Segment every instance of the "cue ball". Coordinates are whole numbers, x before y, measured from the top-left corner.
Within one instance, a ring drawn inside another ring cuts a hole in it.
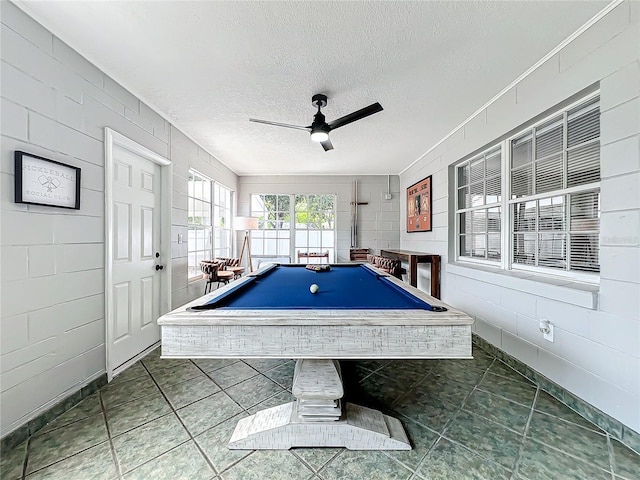
[[[312,284],[309,288],[310,292],[314,294],[318,292],[319,288],[317,284]]]

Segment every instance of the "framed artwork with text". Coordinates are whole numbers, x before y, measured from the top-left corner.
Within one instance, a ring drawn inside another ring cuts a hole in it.
[[[429,176],[407,188],[407,233],[432,231],[432,177]]]
[[[21,151],[15,151],[15,203],[22,203],[80,210],[80,190],[81,168],[65,164]]]

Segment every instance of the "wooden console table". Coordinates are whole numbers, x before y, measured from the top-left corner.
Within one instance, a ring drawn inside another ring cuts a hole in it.
[[[417,263],[430,263],[431,267],[431,296],[440,299],[440,273],[441,267],[440,265],[441,259],[440,255],[403,250],[385,250],[381,250],[381,256],[407,262],[409,267],[407,271],[409,284],[417,288]]]

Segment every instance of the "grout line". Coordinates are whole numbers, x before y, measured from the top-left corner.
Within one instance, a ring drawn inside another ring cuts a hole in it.
[[[254,378],[262,374],[254,368],[247,364],[241,360],[238,360],[238,362],[233,362],[236,363],[240,362],[248,366],[257,372],[256,375],[246,378],[241,381],[229,386],[224,388],[211,377],[208,372],[206,372],[199,366],[193,362],[195,366],[201,370],[220,390],[208,396],[193,402],[189,406],[205,398],[208,398],[219,393],[223,393],[225,395],[230,399],[237,405],[239,406],[244,413],[251,415],[247,408],[246,408],[230,396],[226,391],[226,390],[242,383],[243,382]],[[210,430],[211,428],[215,428],[219,423],[210,427],[205,430],[206,431]],[[221,367],[224,368],[226,367]],[[183,408],[185,407],[180,407]],[[219,422],[222,423],[224,422]]]
[[[85,416],[71,421],[63,425],[57,426],[48,430],[44,430],[44,427],[36,432],[32,435],[29,435],[32,437],[44,435],[47,435],[53,432],[63,429],[92,417],[98,415],[103,412],[94,412]],[[64,413],[59,416],[53,419],[52,422],[58,419],[58,418],[64,414]]]
[[[256,374],[232,385],[230,385],[224,388],[219,384],[206,372],[202,368],[196,364],[196,367],[200,369],[212,382],[220,388],[220,391],[212,394],[223,393],[237,405],[239,406],[242,411],[223,421],[204,430],[200,435],[212,429],[238,415],[244,413],[250,416],[253,415],[249,409],[284,392],[292,393],[283,386],[271,379],[251,365],[242,359],[238,359],[237,363],[241,363],[251,368],[257,372]],[[229,395],[226,390],[236,386],[248,380],[253,379],[260,376],[274,383],[284,389],[280,392],[277,392],[258,403],[250,406],[246,408]],[[252,455],[256,453],[256,450],[252,450],[245,456],[227,466],[216,474],[220,475],[229,470]],[[312,472],[312,476],[317,473],[311,466],[303,462]],[[200,451],[204,454],[198,443],[194,437],[194,440]],[[269,371],[287,363],[286,361],[279,365],[268,370]],[[208,456],[204,455],[208,462]],[[213,372],[221,369],[217,369],[212,371]],[[214,471],[218,472],[215,468]]]
[[[583,426],[575,424],[571,422],[546,412],[535,409],[535,407],[540,391],[545,391],[538,386],[531,413],[531,418],[534,413],[553,418],[556,423],[567,423],[567,424],[590,433],[590,434],[603,436],[607,442],[607,451],[609,452],[608,448],[610,435],[605,432],[598,432]],[[548,443],[541,440],[533,439],[529,439],[534,442],[535,442],[563,455],[567,456],[580,462],[586,464],[603,471],[607,471],[605,468],[596,463],[578,455],[572,452],[565,451],[557,445]],[[527,423],[525,432],[525,436],[527,436],[531,419]],[[610,473],[612,469],[611,464],[611,458],[609,454]]]
[[[526,404],[505,395],[486,390],[482,387],[475,386],[479,390],[488,394],[493,395],[501,399],[507,400],[511,402],[524,407],[529,408],[529,405]],[[529,387],[537,392],[538,386],[532,383]],[[504,379],[507,377],[499,377]]]
[[[289,450],[288,450],[295,458],[312,471],[312,477],[309,478],[311,478],[317,474],[317,470],[310,465],[307,461],[302,458],[295,452],[293,448]]]
[[[119,480],[122,478],[122,468],[118,458],[117,457],[113,443],[113,441],[106,413],[106,409],[103,402],[101,393],[99,391],[98,397],[106,427],[107,430],[108,440],[112,456],[115,464]]]
[[[607,441],[607,445],[609,456],[609,460],[610,470],[612,477],[612,479],[615,479],[615,458],[612,441],[610,436],[607,432],[606,435]]]
[[[417,468],[415,469],[406,464],[401,460],[392,455],[391,455],[387,452],[391,452],[394,450],[379,450],[380,453],[385,456],[392,461],[400,465],[404,468],[405,468],[411,472],[412,476],[412,478],[415,474],[416,476]],[[421,457],[420,461],[421,463],[422,459]]]
[[[493,425],[497,426],[516,434],[519,436],[523,436],[524,434],[522,432],[518,431],[511,427],[498,422],[489,418],[483,416],[475,412],[461,408],[461,412],[463,409],[465,413],[483,420],[486,424]],[[483,390],[475,389],[475,387],[472,393],[476,391],[483,392]],[[517,404],[521,406],[521,404]],[[448,439],[448,437],[444,437]]]
[[[537,387],[526,424],[523,433],[522,441],[516,457],[516,461],[512,471],[511,480],[515,480],[520,466],[522,455],[527,438],[528,433],[530,425],[533,415],[535,411],[535,407],[538,397],[540,391],[540,387]]]
[[[494,359],[485,370],[481,377],[479,379],[468,394],[464,397],[459,407],[451,417],[444,425],[440,434],[444,436],[452,421],[464,407],[467,401],[475,391],[477,387],[485,378],[489,370],[495,361],[495,357]]]
[[[20,475],[21,480],[24,480],[26,476],[26,469],[28,464],[28,460],[30,445],[32,437],[30,434],[26,441],[24,456],[23,461],[22,470],[21,477]]]
[[[80,450],[43,466],[29,473],[29,476],[76,456],[90,449],[109,441],[112,455],[115,464],[119,479],[121,478],[119,465],[112,445],[106,418],[106,414],[100,396],[98,397],[101,408],[101,411],[87,416],[62,426],[43,433],[40,435],[48,435],[52,433],[95,416],[102,415],[103,420],[107,431],[107,440],[101,441]],[[23,480],[27,477],[27,470],[30,448],[33,435],[28,435],[25,453],[25,457],[23,461],[23,466],[22,473],[20,478]]]
[[[214,380],[214,378],[209,374],[228,366],[234,365],[232,364],[228,365],[219,369],[214,370],[210,372],[206,372],[194,362],[191,362],[199,369],[212,381],[219,387],[221,391],[225,391],[225,390],[240,384],[245,381],[256,377],[261,374],[261,373],[251,366],[252,365],[247,364],[241,360],[233,363],[242,363],[254,370],[256,374],[246,378],[233,384],[224,387],[220,384]]]
[[[420,460],[415,468],[414,472],[414,476],[416,476],[420,478],[424,478],[423,476],[417,473],[422,467],[425,463],[430,454],[438,445],[442,439],[443,437],[439,435],[429,448],[423,458]]]
[[[324,470],[340,456],[346,451],[347,451],[346,447],[333,447],[335,448],[339,448],[340,450],[326,462],[313,474],[319,477],[320,475],[320,479],[325,477],[321,477],[321,472]]]
[[[397,405],[399,401],[403,400],[407,396],[412,392],[416,390],[414,389],[422,383],[422,382],[433,374],[437,368],[439,364],[438,360],[435,361],[438,363],[420,378],[418,381],[414,382],[406,392],[395,399],[388,408],[392,409],[394,405]],[[379,375],[384,378],[388,379],[390,378],[383,375]],[[370,375],[366,377],[368,379]]]
[[[445,426],[441,435],[446,440],[460,446],[472,452],[482,458],[508,471],[509,468],[482,453],[475,450],[445,435],[451,421],[459,412],[463,410],[468,399],[472,396],[475,391],[479,391],[494,395],[492,392],[488,392],[477,386],[489,375],[497,375],[490,371],[491,367],[499,361],[495,356],[494,358],[484,372],[480,379],[473,388],[471,392],[463,401],[461,406],[456,413]],[[484,419],[489,423],[494,424],[507,430],[516,433],[524,439],[527,433],[522,433],[516,431],[511,428],[489,419]],[[511,470],[513,478],[519,455],[519,451]],[[498,398],[503,398],[519,405],[523,405],[521,403],[513,401],[511,398],[503,397],[497,394]],[[536,400],[536,394],[534,394],[534,398],[531,405],[532,410]],[[530,411],[528,421],[525,427],[525,432],[532,414]],[[472,412],[464,410],[474,416],[479,416]],[[504,379],[509,377],[500,377]]]
[[[335,458],[341,453],[341,451],[337,452],[319,467],[316,469],[298,454],[296,453],[295,448],[292,448],[287,451],[290,453],[305,466],[310,469],[312,473],[310,479],[318,478],[319,472]],[[344,446],[341,450],[345,450]],[[336,448],[341,448],[339,447],[333,447]]]
[[[508,470],[503,465],[488,457],[446,436],[445,437],[446,431],[452,421],[463,408],[467,401],[477,389],[477,385],[480,384],[487,374],[490,368],[496,360],[495,356],[490,364],[485,368],[482,375],[472,389],[464,398],[460,405],[460,406],[442,428],[442,432],[438,432],[438,437],[437,439],[428,450],[415,469],[414,474],[419,477],[423,477],[417,473],[422,466],[433,449],[435,449],[442,439],[459,446],[483,459],[488,461],[503,469]]]
[[[523,375],[535,385],[561,403],[567,408],[580,416],[592,424],[604,433],[608,433],[612,438],[620,442],[635,452],[640,453],[638,449],[633,447],[631,442],[625,439],[622,434],[618,434],[616,430],[628,428],[619,421],[573,394],[566,389],[530,367],[511,355],[505,352],[476,334],[472,333],[473,345],[487,354],[495,357]],[[632,437],[638,434],[629,428]],[[573,401],[576,405],[569,405],[567,401]],[[569,398],[565,399],[566,394]]]
[[[288,391],[284,387],[268,377],[251,365],[241,359],[229,365],[237,363],[242,363],[248,366],[258,373],[230,386],[224,388],[219,384],[206,372],[191,359],[189,361],[214,383],[221,390],[191,403],[191,405],[205,398],[208,398],[219,393],[223,393],[241,408],[242,412],[248,415],[253,415],[248,409],[254,407],[267,400],[272,398],[277,395],[281,394],[283,392],[278,392],[256,404],[246,408],[230,396],[226,391],[226,390],[242,383],[245,381],[261,376],[269,380],[282,388],[284,392]],[[228,466],[223,471],[218,472],[200,446],[177,413],[177,412],[153,377],[150,371],[150,375],[160,390],[163,396],[176,416],[187,432],[209,465],[213,468],[214,472],[218,475],[230,469],[249,456],[256,452],[255,450],[250,452],[249,454],[239,459]],[[226,419],[221,422],[206,429],[200,435],[223,423],[230,419]],[[266,371],[269,371],[280,366],[279,365]],[[280,365],[283,365],[287,362],[284,362]],[[211,371],[214,372],[221,369]],[[310,469],[313,473],[313,468]],[[233,416],[241,414],[239,413]]]
[[[107,444],[108,440],[104,440],[85,448],[67,456],[43,466],[29,473],[27,476],[28,477],[36,473],[41,472],[46,469],[70,459],[79,455],[93,448],[103,444]]]
[[[151,459],[146,463],[157,458],[178,447],[192,441],[206,462],[211,468],[215,475],[219,475],[219,473],[213,464],[184,423],[178,414],[176,410],[167,397],[160,386],[151,374],[146,365],[141,362],[143,366],[150,376],[153,382],[155,383],[161,394],[169,406],[175,417],[183,427],[189,437],[187,441],[180,443],[169,450]],[[198,368],[200,368],[191,360],[187,360]],[[139,469],[140,466],[134,467]]]

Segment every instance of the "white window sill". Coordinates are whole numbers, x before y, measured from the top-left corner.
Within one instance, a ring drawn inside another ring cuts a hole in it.
[[[567,279],[548,277],[527,272],[517,271],[507,271],[480,265],[463,264],[458,262],[446,264],[445,268],[448,273],[454,274],[530,294],[547,298],[593,310],[597,308],[599,285],[583,283]]]

